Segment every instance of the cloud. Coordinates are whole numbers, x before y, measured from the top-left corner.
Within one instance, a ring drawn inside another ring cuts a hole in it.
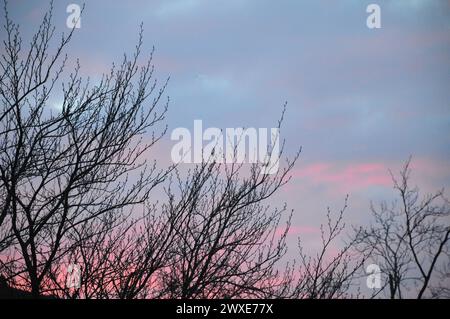
[[[389,1],[388,4],[389,7],[398,10],[412,9],[415,10],[422,10],[428,7],[434,6],[437,1],[431,0],[408,0],[404,1]]]
[[[342,165],[330,162],[331,163],[316,163],[308,165],[306,167],[296,170],[293,174],[293,178],[311,183],[317,185],[326,185],[330,187],[335,188],[349,192],[368,188],[374,186],[391,186],[391,179],[387,167],[380,163],[357,163]]]
[[[200,74],[197,78],[202,88],[203,88],[209,91],[222,91],[226,90],[230,88],[231,84],[230,80],[227,79],[223,77],[215,76],[209,76],[204,74]]]
[[[201,5],[202,1],[200,0],[178,0],[174,1],[164,1],[156,11],[156,15],[163,18],[177,16],[186,14],[191,12],[196,9]]]
[[[288,236],[299,237],[313,238],[317,239],[317,236],[320,235],[320,228],[315,226],[307,225],[291,225],[287,234]],[[280,236],[284,234],[285,228],[284,226],[280,226],[276,228],[275,232],[276,236]]]

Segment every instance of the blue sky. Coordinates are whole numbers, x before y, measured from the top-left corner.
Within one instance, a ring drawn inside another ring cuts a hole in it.
[[[144,24],[144,51],[149,52],[155,46],[154,60],[157,77],[162,81],[171,76],[167,92],[171,99],[167,120],[169,131],[177,127],[192,128],[194,119],[202,119],[205,127],[274,127],[285,102],[289,102],[281,136],[286,139],[287,154],[292,154],[302,145],[303,150],[290,185],[274,199],[274,203],[285,201],[294,209],[294,235],[314,236],[313,231],[323,219],[327,205],[338,210],[342,206],[345,195],[350,194],[349,223],[364,223],[369,219],[369,200],[389,199],[392,195],[388,169],[396,171],[409,156],[413,155],[414,181],[427,191],[450,185],[450,2],[434,0],[363,1],[355,0],[325,1],[236,1],[177,0],[171,1],[87,1],[81,21],[67,52],[71,59],[79,58],[83,74],[95,77],[108,69],[112,62],[120,60],[124,52],[131,52],[136,42],[140,22]],[[22,27],[25,37],[33,32],[49,2],[17,0],[10,3],[11,15]],[[68,32],[66,6],[82,1],[55,1],[54,22],[58,32]],[[381,8],[382,29],[373,30],[366,27],[366,8],[369,3],[378,3]],[[160,146],[158,156],[169,163],[171,141],[167,137]]]

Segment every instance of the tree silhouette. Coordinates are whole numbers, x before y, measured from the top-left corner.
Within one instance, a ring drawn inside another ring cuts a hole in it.
[[[324,299],[351,297],[357,297],[358,290],[351,291],[356,279],[361,275],[362,267],[370,254],[368,251],[358,254],[354,251],[355,239],[351,239],[349,242],[345,243],[339,251],[333,254],[330,251],[337,238],[341,235],[346,226],[343,220],[344,214],[347,207],[348,196],[344,206],[335,219],[332,218],[330,209],[328,209],[326,225],[321,225],[321,248],[314,258],[304,253],[300,238],[298,243],[299,249],[299,258],[301,267],[299,271],[299,277],[294,287],[293,294],[293,298]]]
[[[450,229],[450,211],[449,202],[444,196],[443,190],[420,197],[419,188],[410,186],[410,165],[411,159],[409,159],[402,168],[398,178],[391,174],[395,190],[399,196],[399,200],[394,202],[390,205],[383,201],[378,209],[372,204],[372,211],[375,223],[369,227],[362,229],[356,236],[357,246],[360,251],[370,250],[372,259],[378,264],[387,278],[385,287],[390,298],[401,298],[414,296],[420,299],[426,296],[427,292],[435,294],[446,290],[431,288],[439,283],[432,281],[433,276],[443,270],[442,266],[448,261]],[[444,276],[449,274],[444,272]]]
[[[166,133],[165,120],[169,99],[163,98],[168,81],[160,83],[153,77],[152,53],[142,61],[143,29],[141,25],[135,50],[94,83],[82,78],[78,62],[70,73],[66,73],[68,57],[64,53],[75,30],[55,41],[51,4],[28,47],[23,43],[18,26],[10,19],[5,1],[4,36],[0,66],[0,296],[78,298],[339,298],[360,296],[353,286],[367,260],[372,260],[379,264],[387,279],[384,291],[392,298],[406,297],[404,290],[417,286],[417,298],[448,296],[449,261],[450,211],[443,190],[420,199],[418,189],[409,187],[409,160],[394,183],[401,200],[391,206],[382,203],[379,210],[372,206],[375,223],[368,227],[356,229],[356,234],[334,252],[335,243],[345,230],[344,217],[347,201],[335,219],[328,210],[326,222],[321,228],[321,246],[317,254],[309,257],[299,239],[299,254],[294,262],[286,257],[288,235],[292,214],[285,205],[280,208],[271,207],[268,200],[289,181],[300,150],[290,159],[284,160],[275,174],[265,174],[269,164],[222,164],[213,151],[210,158],[184,172],[175,164],[162,168],[154,161],[150,161],[152,148]],[[49,107],[60,85],[63,99],[58,110]],[[279,150],[269,149],[268,156],[283,156],[284,140]],[[78,266],[74,285],[67,285],[72,279],[73,266]],[[157,188],[163,193],[157,200],[152,196]],[[284,108],[278,124],[279,130],[284,117]]]
[[[52,7],[48,10],[27,51],[23,50],[18,26],[11,21],[5,2],[5,39],[1,63],[0,94],[2,101],[0,124],[1,265],[0,269],[11,285],[29,291],[36,297],[49,294],[64,298],[212,297],[262,296],[267,286],[277,280],[275,265],[283,256],[289,220],[284,228],[278,226],[284,209],[270,211],[264,202],[289,180],[289,174],[299,154],[275,175],[263,174],[263,166],[252,165],[247,177],[240,176],[247,169],[241,165],[224,166],[214,161],[207,161],[196,166],[183,182],[174,165],[162,170],[144,160],[144,155],[165,133],[164,127],[158,132],[156,128],[164,119],[168,101],[160,107],[167,81],[158,90],[150,57],[144,64],[139,61],[142,44],[142,27],[134,54],[129,58],[126,54],[120,66],[114,66],[95,85],[81,79],[79,65],[64,79],[66,59],[63,54],[74,30],[60,40],[54,51],[50,53],[55,30],[51,23]],[[149,200],[151,191],[169,178],[178,182],[179,189],[174,193],[171,181],[166,189],[167,201],[160,207]],[[67,265],[73,263],[80,266],[80,281],[76,288],[67,286]],[[58,82],[62,82],[63,99],[60,111],[51,110],[48,105]],[[150,140],[143,138],[148,131],[153,135]]]
[[[63,99],[60,112],[53,112],[48,106],[53,91],[64,70],[67,57],[63,57],[63,52],[74,32],[62,37],[55,50],[50,52],[55,30],[51,23],[52,7],[45,15],[28,49],[24,49],[17,25],[10,18],[5,4],[5,39],[1,63],[0,93],[2,106],[0,117],[0,162],[1,198],[0,223],[2,230],[1,248],[3,254],[9,257],[1,263],[18,280],[16,284],[28,286],[36,297],[43,292],[54,263],[63,258],[77,243],[71,240],[85,228],[97,221],[103,221],[105,216],[117,215],[133,206],[144,203],[152,189],[164,180],[168,171],[161,171],[141,159],[143,154],[163,135],[163,130],[145,143],[139,137],[163,120],[168,105],[159,107],[165,84],[158,90],[156,81],[152,80],[153,68],[150,58],[143,66],[138,64],[142,41],[142,29],[134,55],[130,58],[125,55],[121,64],[111,69],[97,84],[91,85],[79,76],[79,65],[63,83]],[[118,217],[111,217],[107,223],[111,223]]]

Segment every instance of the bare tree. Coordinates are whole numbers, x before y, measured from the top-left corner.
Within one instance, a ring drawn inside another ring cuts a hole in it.
[[[16,280],[16,284],[29,287],[35,296],[39,296],[55,262],[63,258],[72,248],[73,243],[69,238],[75,233],[80,233],[95,220],[102,220],[103,215],[118,214],[131,207],[143,203],[148,199],[150,191],[166,177],[167,171],[158,170],[155,164],[148,163],[141,157],[166,132],[163,127],[158,134],[153,128],[164,119],[167,103],[162,108],[158,108],[166,83],[158,91],[150,58],[144,65],[139,62],[142,42],[142,28],[136,49],[131,58],[125,55],[121,64],[112,68],[97,84],[91,85],[79,76],[79,66],[62,82],[63,100],[60,111],[51,110],[49,106],[53,90],[62,76],[67,57],[61,56],[73,33],[63,36],[52,53],[54,30],[51,23],[52,7],[46,14],[28,49],[24,49],[18,26],[11,21],[5,2],[5,39],[1,61],[0,94],[2,106],[0,114],[0,220],[3,255],[9,256],[8,260],[2,260],[2,272],[6,272]],[[140,137],[150,129],[155,133],[145,144]]]
[[[158,273],[165,269],[170,261],[170,252],[175,242],[174,230],[177,224],[177,216],[156,212],[156,205],[145,207],[143,215],[138,217],[135,212],[117,217],[117,215],[103,215],[101,220],[92,220],[78,233],[73,233],[71,250],[65,258],[53,263],[51,277],[46,286],[48,292],[63,298],[99,298],[103,299],[118,298],[122,299],[145,298],[161,298],[161,291],[160,286],[156,281],[159,276]],[[81,269],[78,285],[74,287],[66,284],[69,275],[66,268],[68,264],[75,264]]]
[[[0,96],[2,104],[0,114],[0,272],[12,286],[31,292],[33,296],[50,295],[62,298],[334,298],[349,296],[349,290],[367,252],[355,259],[351,252],[355,241],[345,244],[337,254],[329,255],[332,244],[344,230],[343,217],[346,205],[334,221],[328,211],[326,226],[322,226],[322,248],[315,257],[307,257],[300,244],[300,269],[293,263],[284,266],[283,261],[287,248],[286,237],[292,220],[285,203],[281,208],[269,207],[268,200],[290,180],[290,172],[299,156],[299,152],[274,174],[268,174],[265,165],[221,164],[214,160],[215,156],[194,167],[185,176],[173,166],[161,170],[154,163],[148,163],[144,156],[166,131],[162,123],[169,103],[162,100],[167,81],[159,87],[153,77],[152,55],[143,64],[140,60],[142,41],[142,26],[135,51],[93,84],[81,78],[79,65],[65,78],[66,58],[63,53],[70,40],[74,30],[54,45],[54,28],[51,23],[52,8],[48,11],[27,49],[23,49],[18,26],[11,21],[5,2],[5,39],[0,62]],[[424,230],[423,220],[415,227],[416,215],[411,213],[410,229],[415,255],[423,254],[415,232]],[[72,264],[80,267],[80,284],[73,287],[66,285],[69,274],[67,268]],[[62,82],[63,99],[59,111],[50,108],[54,90]],[[151,203],[151,192],[159,185],[164,185],[167,198],[163,203]],[[428,286],[435,260],[429,269],[422,263],[423,281]],[[448,227],[446,237],[435,259],[447,250]],[[356,236],[361,245],[371,238],[370,233]],[[427,206],[427,217],[443,217],[436,213],[428,213],[433,198]],[[279,155],[268,149],[270,157],[283,155],[283,146]],[[392,270],[394,282],[402,277]],[[432,228],[435,236],[439,230]],[[278,128],[283,120],[283,111]]]
[[[277,264],[284,255],[286,248],[286,235],[289,228],[290,218],[286,220],[286,226],[279,225],[286,207],[280,209],[271,209],[264,201],[271,196],[289,180],[289,172],[295,161],[273,176],[261,173],[261,167],[253,164],[247,177],[240,176],[241,165],[222,166],[216,163],[204,163],[191,171],[187,180],[177,179],[179,197],[174,195],[171,188],[168,189],[169,201],[165,208],[180,216],[180,223],[176,230],[176,247],[174,247],[171,266],[163,273],[161,279],[168,298],[216,298],[257,297],[266,296],[278,278]]]
[[[395,191],[399,196],[399,200],[389,204],[383,202],[378,209],[373,204],[371,207],[375,223],[359,232],[356,237],[360,252],[370,250],[373,261],[379,265],[382,271],[386,276],[386,282],[385,287],[390,298],[418,297],[416,298],[431,297],[430,289],[438,283],[432,281],[441,269],[442,263],[448,261],[450,229],[450,212],[449,201],[445,198],[443,189],[431,194],[420,197],[419,187],[410,187],[410,165],[411,159],[409,159],[401,170],[398,178],[391,173]]]
[[[279,276],[278,263],[285,253],[286,245],[285,240],[291,218],[286,215],[286,226],[279,225],[285,208],[269,212],[269,207],[261,204],[289,180],[288,173],[294,164],[295,160],[276,175],[263,174],[264,167],[253,165],[247,173],[242,163],[225,166],[211,160],[198,165],[183,180],[180,173],[173,175],[166,191],[168,198],[161,206],[155,204],[144,208],[144,216],[130,220],[130,216],[104,215],[90,222],[78,233],[73,233],[71,252],[58,262],[53,264],[51,280],[46,286],[49,293],[68,298],[200,298],[275,296],[274,289],[282,283]],[[75,289],[65,286],[64,267],[71,261],[81,266],[81,285]],[[173,180],[176,181],[177,189],[173,187]]]
[[[174,176],[180,186],[178,194],[167,187],[168,202],[159,207],[149,204],[150,192],[166,179],[171,169],[159,170],[140,158],[164,135],[164,127],[145,144],[141,137],[164,119],[167,103],[158,111],[158,106],[167,82],[158,91],[156,80],[152,81],[153,69],[151,58],[143,65],[139,63],[142,41],[142,28],[136,50],[131,58],[125,55],[123,61],[93,85],[79,77],[79,64],[66,80],[62,78],[67,57],[61,56],[74,31],[62,38],[52,55],[51,50],[54,31],[51,23],[52,7],[46,14],[28,49],[24,52],[18,27],[10,19],[5,2],[5,39],[1,63],[0,93],[2,105],[0,117],[0,219],[2,259],[1,270],[15,286],[31,291],[35,297],[48,293],[62,298],[213,297],[257,296],[266,294],[266,289],[278,280],[275,266],[285,252],[289,217],[285,227],[278,227],[285,208],[271,211],[263,203],[289,180],[289,173],[298,156],[276,175],[264,174],[262,166],[252,165],[248,177],[241,177],[242,165],[225,166],[209,161],[197,166],[184,183],[178,174]],[[80,287],[66,287],[67,265],[73,263],[81,266]],[[58,82],[62,82],[63,100],[59,111],[51,110],[49,106],[53,91]]]
[[[309,299],[355,298],[359,296],[359,289],[357,289],[357,280],[362,274],[363,267],[364,263],[367,259],[367,253],[360,253],[355,251],[355,240],[351,237],[345,242],[338,241],[341,237],[346,227],[344,220],[344,215],[347,208],[348,195],[345,200],[345,205],[334,219],[331,211],[328,207],[326,216],[327,222],[320,226],[320,248],[313,256],[305,252],[305,248],[300,237],[298,239],[298,258],[285,269],[281,282],[281,285],[277,287],[275,295],[282,298]]]
[[[443,258],[447,258],[447,263],[444,262],[442,266],[436,269],[437,273],[437,277],[436,281],[438,282],[431,286],[430,285],[430,290],[432,298],[450,299],[450,256],[448,252],[446,252]]]

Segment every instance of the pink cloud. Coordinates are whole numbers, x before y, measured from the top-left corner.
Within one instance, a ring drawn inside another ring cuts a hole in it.
[[[321,185],[336,186],[347,192],[357,189],[366,188],[373,186],[391,186],[391,178],[389,174],[388,169],[384,164],[378,163],[357,163],[345,165],[344,166],[336,163],[315,163],[306,166],[295,171],[293,175],[294,179],[310,182],[317,185]]]
[[[316,234],[320,233],[320,229],[317,227],[305,225],[306,226],[297,226],[293,225],[290,227],[289,234],[294,235],[305,235]]]
[[[320,230],[318,227],[307,225],[291,225],[289,229],[288,234],[289,236],[310,235],[320,234]],[[285,231],[285,227],[279,226],[275,231],[275,232],[277,236],[281,236],[284,232]]]

